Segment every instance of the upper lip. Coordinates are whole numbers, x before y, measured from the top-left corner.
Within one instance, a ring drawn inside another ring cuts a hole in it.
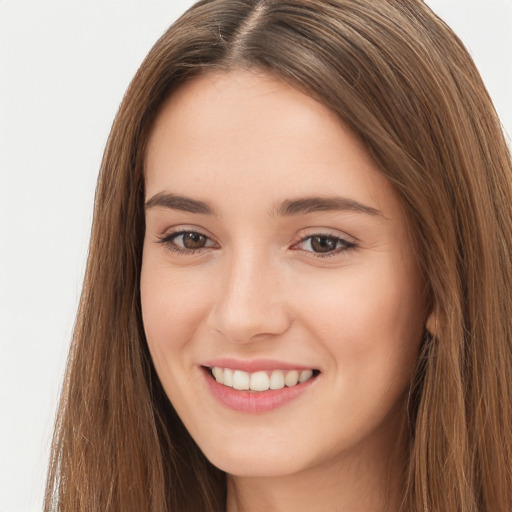
[[[257,359],[245,360],[225,357],[207,360],[200,365],[212,368],[212,367],[227,368],[235,370],[241,370],[249,373],[253,373],[257,371],[288,370],[302,370],[315,369],[315,367],[308,365],[299,364],[271,359]]]

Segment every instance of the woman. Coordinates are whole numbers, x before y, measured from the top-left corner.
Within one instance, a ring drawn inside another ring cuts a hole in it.
[[[420,1],[215,0],[198,2],[157,41],[127,91],[109,138],[99,179],[88,265],[55,437],[46,510],[301,510],[507,511],[512,505],[511,329],[512,239],[510,156],[494,109],[470,57],[454,34]]]

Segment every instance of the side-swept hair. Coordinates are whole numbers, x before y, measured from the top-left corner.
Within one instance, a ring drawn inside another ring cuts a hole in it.
[[[455,34],[420,0],[202,0],[192,7],[161,37],[142,64],[123,99],[106,146],[97,188],[89,257],[54,437],[45,509],[72,512],[96,511],[179,512],[219,511],[225,509],[225,475],[206,460],[178,418],[159,383],[147,349],[140,312],[139,282],[144,231],[144,197],[143,158],[149,132],[163,102],[183,83],[211,69],[257,68],[280,78],[322,102],[361,138],[382,172],[395,187],[409,218],[418,260],[428,283],[430,301],[438,323],[424,342],[410,390],[408,426],[409,457],[405,480],[403,510],[409,512],[510,512],[512,508],[512,228],[511,158],[495,110],[471,58]]]

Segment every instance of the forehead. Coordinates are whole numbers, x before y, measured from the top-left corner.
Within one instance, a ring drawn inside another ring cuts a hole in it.
[[[299,196],[343,194],[380,209],[388,203],[397,200],[392,187],[380,172],[362,143],[326,106],[279,79],[258,71],[232,71],[227,73],[211,72],[191,80],[175,92],[162,107],[151,132],[145,157],[146,197],[165,191],[186,195],[192,194],[206,200],[210,199],[233,203],[238,197],[245,208],[254,203],[270,203]]]

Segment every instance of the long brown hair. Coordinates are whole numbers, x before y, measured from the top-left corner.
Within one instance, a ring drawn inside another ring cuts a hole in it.
[[[139,281],[144,231],[144,196],[143,157],[148,134],[164,100],[186,81],[209,70],[257,67],[286,81],[327,105],[357,134],[398,193],[407,211],[418,260],[427,279],[436,324],[425,337],[410,393],[408,427],[409,460],[404,483],[404,511],[509,512],[512,508],[512,221],[511,159],[495,110],[478,73],[462,43],[420,0],[201,0],[182,16],[153,47],[133,80],[120,107],[106,147],[97,188],[89,258],[55,432],[45,510],[78,511],[221,511],[225,506],[225,475],[206,460],[176,415],[157,378],[146,345],[140,312]]]

